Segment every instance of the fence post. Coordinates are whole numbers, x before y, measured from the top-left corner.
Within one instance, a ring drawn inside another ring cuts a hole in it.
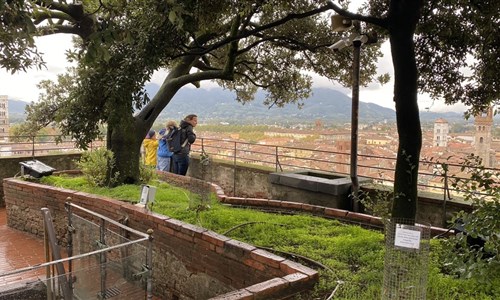
[[[275,172],[278,172],[279,159],[278,156],[278,146],[276,146],[275,149]]]
[[[32,158],[34,161],[35,153],[35,136],[30,137],[32,138]]]
[[[235,140],[234,144],[234,148],[233,165],[233,196],[236,196],[235,190],[236,186],[236,157],[237,145]]]

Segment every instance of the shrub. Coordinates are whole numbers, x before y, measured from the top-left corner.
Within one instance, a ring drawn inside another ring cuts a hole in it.
[[[150,166],[147,166],[140,162],[139,169],[140,173],[139,174],[139,181],[146,184],[154,179],[158,178],[157,177],[156,174],[155,169]]]
[[[119,174],[118,172],[113,173],[107,170],[113,170],[115,165],[115,161],[113,153],[111,151],[104,148],[100,148],[92,151],[85,151],[82,155],[80,159],[77,163],[78,168],[82,171],[88,183],[93,186],[110,186],[114,184]]]
[[[464,199],[471,202],[473,208],[472,212],[468,213],[462,211],[454,217],[453,222],[457,224],[462,224],[464,230],[449,241],[450,251],[453,251],[455,255],[450,256],[448,263],[453,271],[467,278],[472,277],[488,278],[490,274],[500,274],[500,172],[485,168],[481,164],[481,158],[470,154],[462,163],[461,171],[467,173],[470,177],[456,179],[452,184],[453,187],[464,191]]]

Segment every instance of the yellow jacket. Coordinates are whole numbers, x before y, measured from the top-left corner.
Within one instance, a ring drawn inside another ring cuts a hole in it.
[[[158,142],[156,139],[146,139],[143,141],[143,145],[145,150],[145,165],[152,166],[156,166],[157,162],[157,158]]]

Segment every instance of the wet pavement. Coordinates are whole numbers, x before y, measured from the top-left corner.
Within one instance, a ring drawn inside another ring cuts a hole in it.
[[[4,274],[10,271],[31,266],[45,262],[45,255],[43,239],[33,235],[8,227],[7,225],[6,208],[0,208],[0,274]],[[34,272],[27,272],[6,276],[0,276],[0,286],[4,286],[13,283],[36,280],[40,276],[45,274],[45,269],[39,269]]]

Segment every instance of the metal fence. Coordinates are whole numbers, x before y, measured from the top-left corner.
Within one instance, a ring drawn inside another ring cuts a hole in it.
[[[66,205],[68,226],[67,243],[67,255],[61,253],[49,209],[41,208],[45,226],[45,248],[47,262],[7,272],[0,274],[0,279],[13,277],[26,278],[22,289],[18,289],[19,281],[11,288],[7,285],[2,287],[3,291],[10,291],[11,299],[67,299],[152,299],[152,236],[133,229],[92,211],[71,203],[67,201]]]
[[[304,169],[327,171],[350,176],[350,153],[346,152],[321,150],[321,146],[313,148],[305,148],[270,145],[255,143],[199,137],[196,143],[192,145],[192,152],[200,154],[206,154],[212,158],[229,161],[234,164],[245,164],[269,168],[277,172]],[[23,136],[0,139],[0,156],[39,156],[54,153],[72,153],[82,151],[76,147],[74,140],[66,137],[61,138],[55,135],[43,135],[34,137]],[[419,166],[418,189],[442,194],[445,201],[461,193],[450,188],[453,180],[464,179],[460,164],[446,161],[431,161],[421,160]],[[389,186],[393,186],[396,157],[388,157],[358,153],[358,159],[357,172],[358,176],[371,179],[375,183]],[[107,145],[104,136],[88,145],[90,150]],[[494,172],[500,172],[498,168],[485,168]]]
[[[38,135],[36,136],[7,136],[0,139],[0,157],[21,156],[29,156],[33,157],[51,154],[72,153],[77,153],[83,151],[77,147],[75,140],[69,137],[54,135]],[[101,147],[106,146],[105,136],[101,136],[96,140],[87,145],[90,150]]]
[[[192,145],[192,152],[205,155],[215,159],[230,161],[235,165],[240,164],[256,165],[268,168],[277,172],[298,170],[300,169],[317,170],[336,173],[348,176],[350,175],[350,153],[346,152],[321,150],[321,146],[314,148],[304,148],[269,145],[236,141],[207,138],[199,138],[196,143]],[[452,182],[466,178],[467,175],[463,173],[461,164],[442,161],[421,160],[419,166],[418,186],[420,190],[443,194],[444,201],[460,195],[460,191],[452,188]],[[372,179],[372,182],[383,185],[394,186],[394,172],[396,164],[396,157],[388,157],[358,153],[358,176]],[[500,170],[495,168],[484,168],[495,173]]]

